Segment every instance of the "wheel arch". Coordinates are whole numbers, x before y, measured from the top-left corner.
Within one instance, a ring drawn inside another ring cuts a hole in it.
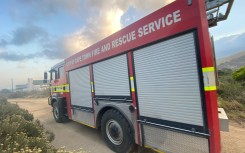
[[[108,106],[103,106],[105,107],[101,108],[97,115],[96,120],[96,128],[99,129],[101,128],[101,121],[102,117],[106,111],[107,111],[111,109],[112,109],[116,110],[121,113],[124,118],[126,119],[129,124],[129,125],[132,130],[133,138],[135,134],[135,130],[133,125],[131,121],[127,116],[119,107],[112,105],[106,105]]]
[[[66,101],[66,97],[63,97],[58,94],[57,94],[55,95],[54,95],[50,97],[51,101],[51,106],[53,107],[54,102],[62,101],[65,102]]]
[[[57,102],[58,101],[57,97],[51,97],[51,106],[53,107],[54,102]]]

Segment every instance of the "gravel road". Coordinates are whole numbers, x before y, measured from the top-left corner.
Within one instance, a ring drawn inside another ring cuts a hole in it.
[[[36,119],[39,119],[46,129],[52,131],[55,135],[55,139],[52,143],[55,147],[59,148],[65,146],[67,150],[76,150],[82,148],[93,153],[113,153],[106,145],[101,136],[99,131],[80,124],[72,121],[65,123],[56,123],[53,118],[52,109],[47,103],[47,98],[35,99],[31,99],[8,99],[12,103],[16,103],[22,108],[26,109],[33,114]],[[230,132],[221,132],[222,153],[245,153],[245,128],[233,122],[230,122]],[[149,152],[147,151],[143,151],[144,153]]]

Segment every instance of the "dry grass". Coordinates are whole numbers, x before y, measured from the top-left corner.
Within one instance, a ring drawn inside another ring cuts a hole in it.
[[[3,96],[9,98],[45,98],[49,96],[50,96],[50,89],[46,89],[46,90],[39,91],[33,90],[35,91],[25,91],[9,92],[11,91],[7,92],[3,93],[4,92],[0,92],[0,96]]]
[[[223,107],[227,114],[229,119],[237,122],[241,125],[244,125],[245,121],[245,85],[243,81],[235,81],[232,77],[232,70],[222,70],[224,71],[219,71],[219,82],[218,91],[219,99],[218,97],[219,107]]]
[[[219,97],[218,101],[219,107],[224,108],[225,112],[226,110],[227,115],[230,120],[233,120],[237,122],[241,125],[245,125],[245,107],[240,103],[234,100],[233,101],[229,101],[223,100],[223,99]]]

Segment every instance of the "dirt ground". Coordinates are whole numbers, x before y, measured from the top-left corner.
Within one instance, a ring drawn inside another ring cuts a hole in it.
[[[245,127],[243,127],[237,123],[232,121],[230,121],[229,124],[229,132],[221,132],[221,143],[222,153],[245,153]]]
[[[47,103],[47,98],[43,98],[41,99],[8,99],[12,103],[16,103],[22,108],[26,109],[33,114],[35,118],[40,120],[46,129],[52,131],[55,135],[55,139],[52,143],[56,148],[64,147],[68,150],[76,150],[82,148],[93,153],[113,153],[106,145],[101,136],[99,131],[80,124],[72,121],[65,123],[60,124],[55,122],[53,118],[52,111],[51,107]],[[245,153],[245,128],[241,126],[234,122],[230,121],[229,126],[229,132],[221,132],[222,153]],[[139,152],[145,153],[150,151],[145,150]]]

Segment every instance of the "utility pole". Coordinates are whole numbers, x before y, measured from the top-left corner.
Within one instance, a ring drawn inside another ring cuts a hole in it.
[[[12,94],[13,92],[13,78],[11,78],[12,86]]]

